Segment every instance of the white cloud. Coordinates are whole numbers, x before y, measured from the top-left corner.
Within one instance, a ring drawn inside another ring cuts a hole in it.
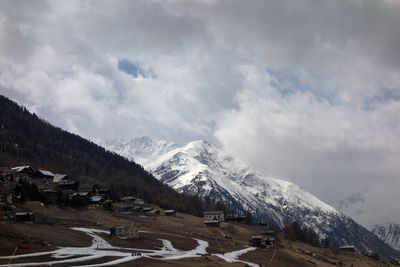
[[[357,105],[351,105],[347,103],[333,104],[312,94],[308,91],[284,95],[279,92],[279,85],[273,85],[273,79],[267,74],[263,75],[246,66],[244,73],[247,89],[239,93],[237,98],[239,109],[227,111],[219,120],[216,128],[215,135],[225,148],[245,161],[273,176],[287,178],[301,185],[326,201],[336,204],[337,201],[365,188],[369,188],[368,194],[369,198],[364,208],[369,210],[385,198],[391,198],[399,193],[391,188],[400,184],[397,167],[400,163],[400,140],[399,136],[400,130],[400,103],[395,101],[378,105],[374,110],[366,110]],[[389,200],[384,208],[374,212],[376,217],[392,215],[397,218],[399,207]],[[366,222],[368,215],[363,214],[359,219]],[[262,91],[258,90],[264,84]]]

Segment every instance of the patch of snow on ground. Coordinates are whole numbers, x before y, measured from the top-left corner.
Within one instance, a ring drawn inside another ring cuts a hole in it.
[[[102,263],[86,265],[81,265],[81,267],[96,266],[112,266],[132,261],[143,257],[161,260],[176,260],[186,258],[200,257],[203,255],[207,254],[208,242],[200,239],[195,239],[198,244],[194,249],[187,251],[177,250],[170,241],[165,239],[161,239],[163,246],[160,250],[132,249],[131,250],[141,251],[141,255],[133,255],[128,252],[123,252],[112,250],[113,249],[130,249],[126,248],[114,247],[95,233],[108,233],[110,232],[102,230],[85,228],[70,228],[74,230],[83,232],[92,237],[92,245],[88,247],[68,247],[60,248],[54,251],[34,253],[24,254],[12,256],[6,256],[0,257],[0,259],[13,259],[28,258],[47,255],[51,255],[51,257],[60,260],[56,260],[44,262],[34,262],[7,264],[0,265],[0,267],[10,267],[41,266],[50,266],[58,264],[63,264],[84,262],[107,257],[117,257],[117,259]],[[256,248],[248,248],[223,254],[214,254],[228,262],[242,262],[252,266],[257,266],[252,263],[236,260],[239,256],[255,249]],[[80,256],[82,257],[72,258],[70,257]]]
[[[256,248],[254,247],[248,247],[250,248],[241,249],[243,250],[234,251],[222,254],[212,254],[214,255],[225,260],[226,261],[231,263],[238,262],[244,263],[250,266],[253,266],[256,267],[260,265],[249,262],[238,260],[239,257],[244,254],[248,253],[248,252],[256,250]]]

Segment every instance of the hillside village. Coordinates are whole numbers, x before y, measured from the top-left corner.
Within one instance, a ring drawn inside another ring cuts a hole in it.
[[[137,214],[151,216],[160,215],[160,209],[140,198],[133,196],[120,196],[109,187],[100,185],[96,183],[91,184],[87,183],[82,184],[65,174],[56,174],[51,171],[39,169],[28,165],[26,166],[18,166],[9,168],[5,167],[0,168],[0,177],[1,181],[0,192],[0,202],[4,205],[10,205],[22,203],[28,200],[34,201],[38,201],[44,205],[52,204],[62,206],[69,206],[75,208],[80,208],[87,207],[106,210],[111,212]],[[204,224],[208,226],[219,227],[221,222],[226,221],[249,222],[249,218],[244,215],[233,213],[224,213],[224,211],[208,211],[204,213]],[[4,217],[13,220],[20,221],[24,220],[27,221],[34,220],[35,216],[31,211],[17,211],[4,213]],[[165,210],[163,215],[176,217],[176,210]]]
[[[94,250],[86,253],[101,258],[97,253],[107,248],[113,250],[116,245],[127,248],[135,247],[130,254],[135,256],[134,260],[145,266],[154,264],[154,257],[146,251],[165,245],[161,250],[175,255],[162,255],[174,266],[174,260],[185,266],[185,261],[191,260],[197,266],[204,266],[204,260],[214,266],[236,265],[257,266],[365,266],[351,263],[367,262],[374,266],[389,266],[390,264],[379,259],[379,255],[361,255],[351,246],[344,246],[335,250],[309,245],[289,236],[290,231],[280,232],[270,228],[266,225],[252,224],[245,215],[225,212],[221,210],[212,210],[204,212],[202,218],[179,213],[175,210],[163,210],[157,206],[134,196],[119,196],[109,187],[94,183],[81,183],[67,174],[60,174],[30,166],[16,166],[8,168],[1,167],[1,185],[0,190],[1,222],[0,240],[5,241],[0,249],[0,266],[23,266],[30,264],[30,254],[39,251],[51,251],[57,246],[67,246],[71,249],[77,243],[75,250],[84,245],[85,238],[66,238],[64,232],[71,234],[71,230],[81,231],[93,239]],[[196,245],[179,239],[194,239],[206,246],[195,252],[186,252]],[[163,243],[156,246],[157,238],[170,237]],[[101,266],[116,265],[111,261],[102,261]],[[54,230],[55,234],[42,234],[49,230]],[[42,259],[42,264],[47,264],[46,259]],[[66,244],[59,240],[69,240]]]
[[[75,208],[79,208],[88,206],[96,208],[101,208],[105,210],[120,212],[129,212],[144,213],[150,215],[160,214],[159,210],[149,205],[142,199],[130,196],[119,197],[111,188],[95,183],[85,183],[81,184],[76,180],[66,174],[54,174],[52,171],[40,169],[30,166],[17,166],[9,168],[2,167],[0,175],[1,182],[0,193],[0,199],[2,203],[9,204],[23,203],[27,200],[39,201],[45,204],[55,204],[61,206],[70,206]],[[11,213],[6,214],[12,217]]]

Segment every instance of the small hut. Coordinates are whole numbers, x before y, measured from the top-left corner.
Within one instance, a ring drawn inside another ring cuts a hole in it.
[[[225,220],[224,216],[224,212],[222,211],[205,211],[203,215],[204,215],[204,221],[218,221],[223,222]]]
[[[18,222],[33,222],[34,220],[34,216],[35,216],[34,212],[17,212],[15,215],[15,220]]]
[[[260,235],[253,235],[249,241],[249,245],[254,247],[273,248],[275,245],[275,238],[276,234],[275,231],[271,230],[266,230]]]
[[[165,213],[165,217],[166,216],[176,217],[176,211],[174,210],[165,210],[164,215]]]
[[[138,228],[136,224],[120,224],[122,225],[117,225],[111,229],[111,235],[115,234],[118,238],[123,239],[135,239],[139,238],[139,233]]]
[[[341,251],[354,252],[355,252],[355,247],[351,245],[346,245],[348,246],[342,246],[339,248]]]

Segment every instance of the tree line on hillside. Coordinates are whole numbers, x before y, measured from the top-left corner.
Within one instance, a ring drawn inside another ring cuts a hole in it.
[[[205,210],[226,209],[222,203],[215,203],[209,200],[204,201],[197,197],[181,194],[157,180],[141,166],[103,148],[85,139],[54,126],[5,97],[0,95],[0,166],[31,165],[38,166],[45,169],[51,169],[59,173],[66,173],[70,176],[78,179],[90,178],[113,189],[121,195],[134,195],[145,200],[150,203],[156,204],[165,209],[174,209],[183,212],[199,215]]]
[[[299,222],[294,222],[290,224],[285,226],[282,231],[287,239],[291,240],[295,240],[310,244],[314,246],[321,247],[329,247],[329,241],[328,239],[320,240],[320,238],[316,232],[309,228],[304,226],[301,226]]]
[[[25,180],[20,180],[13,190],[14,194],[19,197],[18,202],[23,203],[27,201],[38,201],[46,205],[51,204],[62,206],[68,206],[74,208],[78,208],[87,207],[88,203],[85,197],[82,197],[78,195],[73,197],[69,194],[58,190],[56,197],[52,198],[47,195],[34,183],[29,182]]]

